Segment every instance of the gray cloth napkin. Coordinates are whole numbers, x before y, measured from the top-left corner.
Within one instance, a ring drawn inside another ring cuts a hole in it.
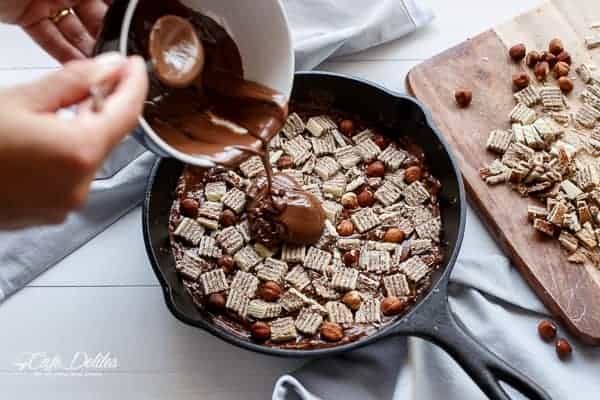
[[[93,185],[89,202],[83,210],[70,216],[64,225],[53,227],[34,228],[18,232],[0,232],[0,301],[6,298],[101,232],[142,201],[146,180],[155,157],[147,153],[129,137],[111,156],[102,169]],[[391,40],[414,30],[432,19],[431,13],[411,0],[284,0],[293,33],[298,69],[311,69],[329,57],[353,52]]]
[[[537,323],[550,315],[494,242],[473,211],[469,209],[465,241],[451,278],[450,301],[453,310],[478,339],[515,368],[523,372],[544,388],[556,400],[597,400],[600,392],[600,349],[581,345],[561,328],[558,336],[566,336],[573,346],[573,358],[567,362],[558,361],[553,344],[544,343],[537,335]],[[309,363],[293,374],[281,377],[275,385],[272,400],[386,400],[390,399],[417,400],[451,399],[478,400],[486,398],[465,373],[442,350],[420,339],[397,337],[381,342],[341,356]],[[525,398],[519,394],[509,390],[515,400]]]

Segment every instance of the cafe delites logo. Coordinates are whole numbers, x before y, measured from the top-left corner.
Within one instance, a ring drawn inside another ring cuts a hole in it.
[[[115,370],[119,368],[119,363],[118,358],[108,352],[88,353],[90,352],[76,352],[71,355],[66,356],[62,354],[43,352],[24,352],[19,355],[15,361],[14,364],[18,372],[45,375],[100,375],[105,371]]]

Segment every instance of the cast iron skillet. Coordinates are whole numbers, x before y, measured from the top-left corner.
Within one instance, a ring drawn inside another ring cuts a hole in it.
[[[168,222],[176,184],[184,165],[169,158],[157,161],[149,179],[143,213],[143,233],[150,262],[163,289],[167,306],[176,318],[185,323],[202,329],[234,345],[256,352],[285,357],[316,357],[331,356],[359,348],[393,335],[409,335],[421,337],[441,347],[457,361],[491,400],[508,400],[509,396],[500,385],[500,381],[507,383],[531,399],[546,400],[551,399],[540,387],[497,357],[471,336],[453,316],[449,307],[447,293],[449,278],[457,257],[464,233],[466,202],[462,179],[447,143],[435,128],[430,116],[420,104],[412,98],[396,94],[373,84],[357,79],[329,73],[307,72],[297,74],[292,98],[297,101],[316,101],[331,108],[360,115],[364,119],[384,128],[391,137],[407,136],[423,148],[433,175],[441,181],[440,205],[443,224],[443,238],[446,243],[443,265],[434,275],[431,290],[422,297],[408,314],[374,334],[355,342],[331,348],[312,350],[290,350],[265,347],[239,337],[214,325],[198,310],[185,290],[175,270],[175,262],[170,249]],[[100,52],[115,50],[127,1],[117,0],[109,10],[97,49]]]

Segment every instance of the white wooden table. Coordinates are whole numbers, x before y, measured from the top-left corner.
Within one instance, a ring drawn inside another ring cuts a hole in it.
[[[238,349],[175,320],[165,307],[160,289],[147,260],[141,232],[141,211],[137,209],[23,289],[0,306],[0,398],[39,399],[79,399],[83,398],[124,399],[267,399],[277,376],[300,365],[301,361],[270,358]],[[407,37],[362,53],[333,60],[322,65],[321,69],[359,76],[403,92],[406,72],[421,61],[486,29],[538,4],[540,0],[501,1],[485,0],[423,0],[435,10],[436,20],[428,27]],[[0,85],[5,86],[30,80],[57,68],[56,64],[16,28],[0,25]],[[24,353],[39,352],[58,357],[67,365],[79,351],[93,357],[100,352],[118,363],[117,368],[106,369],[101,375],[84,376],[76,373],[59,375],[20,370],[16,363],[24,360]]]

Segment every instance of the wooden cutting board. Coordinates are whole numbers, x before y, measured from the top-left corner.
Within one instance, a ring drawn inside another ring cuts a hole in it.
[[[460,164],[472,205],[478,210],[493,235],[544,303],[576,337],[587,343],[600,345],[600,271],[592,265],[577,265],[567,262],[566,255],[555,240],[544,239],[526,222],[526,207],[535,200],[523,198],[506,186],[488,187],[479,177],[478,170],[495,158],[484,149],[489,132],[493,129],[509,128],[508,115],[513,105],[511,75],[520,70],[532,73],[525,65],[512,62],[508,56],[508,48],[517,43],[525,43],[528,49],[545,50],[551,38],[560,37],[574,59],[574,63],[591,62],[600,66],[600,49],[588,51],[585,47],[583,38],[589,34],[591,25],[600,21],[600,0],[553,0],[500,26],[485,32],[415,67],[407,77],[408,90],[429,108],[438,127],[450,143]],[[455,104],[453,94],[457,87],[467,87],[473,91],[473,103],[468,109],[459,109]],[[575,91],[571,96],[574,100],[580,92],[582,83],[578,79]]]

